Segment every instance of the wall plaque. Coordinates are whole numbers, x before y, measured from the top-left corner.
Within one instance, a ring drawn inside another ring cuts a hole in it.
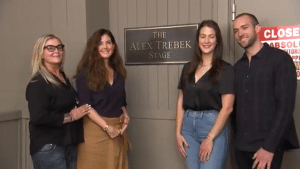
[[[161,27],[135,28],[125,28],[125,61],[126,65],[147,64],[176,64],[185,63],[191,60],[193,55],[196,41],[196,35],[198,24],[190,24],[188,25],[181,25]]]

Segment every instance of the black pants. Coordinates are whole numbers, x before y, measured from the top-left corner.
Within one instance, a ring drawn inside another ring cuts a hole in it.
[[[238,168],[239,169],[252,169],[253,164],[255,159],[252,159],[255,153],[256,152],[249,152],[243,151],[236,149],[235,150],[235,157]],[[280,169],[283,157],[284,152],[283,148],[279,148],[274,154],[273,159],[271,163],[271,169]]]

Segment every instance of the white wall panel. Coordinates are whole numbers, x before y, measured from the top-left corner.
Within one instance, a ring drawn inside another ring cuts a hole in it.
[[[108,15],[109,11],[109,1],[105,0],[85,0],[86,12],[86,24],[87,34],[87,38],[91,37],[92,34],[97,30],[101,28],[108,29],[109,29],[109,19]]]
[[[176,148],[175,138],[174,123],[172,120],[159,120],[139,119],[131,122],[129,129],[130,131],[134,130],[134,135],[132,132],[130,136],[132,145],[132,150],[129,156],[129,168],[132,169],[185,169],[184,164],[182,158],[180,157]],[[138,128],[135,126],[144,126]]]
[[[87,40],[86,18],[86,12],[85,1],[79,0],[66,0],[66,13],[67,17],[65,18],[60,18],[65,21],[67,25],[67,29],[66,32],[68,36],[64,43],[66,44],[66,57],[64,66],[66,74],[70,76],[74,75],[78,64],[82,56]]]
[[[167,11],[168,7],[168,0],[157,0],[157,25],[159,26],[163,25],[167,25],[168,19],[168,15]]]
[[[201,0],[201,6],[200,11],[201,19],[203,20],[210,19],[214,19],[212,18],[213,16],[212,17],[213,11],[213,9],[212,4],[213,6],[213,0]]]
[[[174,25],[178,24],[179,10],[179,0],[168,0],[168,9],[167,7],[168,15],[168,25]]]
[[[188,23],[188,18],[189,14],[185,11],[188,11],[188,3],[183,3],[182,0],[169,0],[168,3],[168,25],[172,25],[183,24]],[[177,87],[178,85],[178,76],[180,75],[178,71],[178,65],[168,65],[168,103],[168,107],[169,109],[174,111],[175,115],[177,97],[178,93]],[[180,18],[182,18],[182,21],[180,21]]]
[[[168,66],[166,65],[158,65],[158,105],[158,109],[168,109],[169,107],[168,102],[169,104],[169,97],[168,92],[169,94],[168,85],[169,84],[168,77]],[[168,25],[168,15],[167,11],[168,7],[168,1],[166,0],[161,0],[157,1],[157,23],[159,26]]]
[[[135,79],[138,79],[138,72],[136,67],[126,67],[127,71],[127,75],[126,85],[128,108],[133,107],[139,103],[138,87],[139,87]],[[136,27],[137,23],[137,1],[135,0],[127,0],[126,9],[127,7],[127,12],[126,14],[128,15],[127,20],[127,27],[133,28],[131,27]],[[111,19],[109,20],[113,20],[113,17],[111,17],[112,13],[111,11],[116,11],[114,4],[110,4],[110,17]],[[118,43],[119,46],[124,46],[124,44],[120,44]],[[117,29],[112,27],[114,25],[111,25],[111,29]],[[125,37],[121,37],[119,38],[123,38]],[[118,23],[114,24],[117,25],[117,24]]]
[[[127,21],[127,26],[130,27],[136,27],[137,19],[137,14],[136,16],[137,8],[137,0],[127,0],[126,9],[127,7],[127,13],[125,14],[129,15],[126,17],[128,18]],[[111,26],[113,26],[112,24]]]
[[[138,74],[138,79],[140,80],[135,80],[135,84],[136,82],[138,86],[137,92],[138,90],[138,96],[139,100],[138,101],[135,105],[137,105],[134,107],[140,107],[146,109],[148,109],[149,101],[148,92],[149,94],[148,85],[148,67],[146,66],[138,66],[136,67]],[[139,0],[137,3],[137,12],[138,16],[137,23],[137,27],[146,27],[147,25],[147,1],[145,0]],[[140,113],[144,113],[142,112],[137,112]]]
[[[118,41],[120,45],[118,45],[119,47],[120,53],[124,61],[124,58],[124,28],[128,27],[127,26],[127,8],[123,8],[127,6],[126,1],[122,0],[118,0],[118,13],[117,11],[118,17],[118,34],[114,35],[118,37],[117,41]]]
[[[148,105],[149,109],[153,109],[154,110],[158,108],[158,104],[159,102],[157,98],[158,98],[158,92],[157,88],[158,84],[158,69],[157,65],[149,65],[151,66],[146,66],[148,71],[147,75],[148,81]],[[152,1],[147,0],[147,27],[156,26],[157,22],[157,1],[154,0]]]
[[[190,11],[188,12],[190,12],[189,17],[190,15],[189,21],[192,23],[199,23],[201,20],[201,11],[200,9],[201,5],[201,1],[197,0],[190,0],[189,7]]]
[[[183,24],[189,23],[190,9],[190,5],[189,7],[190,1],[183,0],[179,0],[179,4],[178,7],[179,5],[178,12],[179,10],[178,15],[178,23]]]
[[[67,18],[67,13],[66,8],[67,10],[67,5],[66,1],[49,1],[50,9],[50,13],[49,13],[51,17],[50,18],[50,27],[53,33],[54,34],[61,38],[62,40],[67,40],[68,38],[68,30],[67,32],[68,23],[66,22]],[[65,43],[64,41],[62,42]]]
[[[0,60],[0,77],[2,80],[0,84],[0,113],[13,110],[19,110],[23,117],[28,118],[29,115],[25,98],[25,90],[31,76],[31,72],[30,63],[33,47],[37,39],[42,35],[51,33],[60,37],[66,46],[67,56],[64,67],[66,74],[70,76],[74,75],[77,64],[81,57],[86,40],[86,20],[85,1],[79,0],[46,0],[42,1],[38,0],[0,0]],[[1,123],[1,127],[2,132],[1,139],[1,144],[3,148],[1,148],[0,167],[2,169],[8,168],[19,169],[31,168],[31,160],[29,154],[29,144],[28,125],[22,120],[20,123],[16,121]],[[8,147],[14,143],[14,147]],[[0,121],[3,122],[2,115]],[[14,138],[15,134],[19,138]],[[6,160],[8,158],[11,160]]]

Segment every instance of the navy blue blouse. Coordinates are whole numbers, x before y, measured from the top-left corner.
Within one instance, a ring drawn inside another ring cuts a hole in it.
[[[126,101],[125,84],[125,79],[116,72],[114,72],[114,80],[112,86],[108,83],[106,83],[103,90],[101,91],[93,91],[89,89],[88,84],[88,74],[87,70],[82,70],[77,77],[76,82],[77,89],[79,101],[80,104],[88,104],[92,106],[97,112],[100,116],[105,117],[119,117],[123,112],[121,108],[122,107],[127,105]]]

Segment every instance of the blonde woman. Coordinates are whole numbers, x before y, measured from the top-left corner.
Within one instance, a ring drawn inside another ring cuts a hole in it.
[[[125,130],[127,129],[130,119],[126,109],[125,81],[126,73],[122,60],[119,54],[117,45],[113,36],[109,30],[101,29],[93,34],[89,39],[86,46],[85,51],[77,69],[76,82],[80,104],[90,104],[92,108],[88,116],[83,118],[84,136],[85,142],[80,144],[78,148],[78,169],[128,169],[127,158],[128,140]]]
[[[83,141],[82,124],[81,118],[88,113],[90,106],[86,105],[76,108],[76,94],[72,87],[70,82],[63,71],[64,52],[64,46],[59,38],[51,34],[47,34],[39,38],[34,46],[32,58],[32,76],[26,90],[26,100],[28,101],[28,105],[30,116],[29,128],[30,136],[30,153],[32,158],[34,169],[73,169],[76,158],[76,145]]]

